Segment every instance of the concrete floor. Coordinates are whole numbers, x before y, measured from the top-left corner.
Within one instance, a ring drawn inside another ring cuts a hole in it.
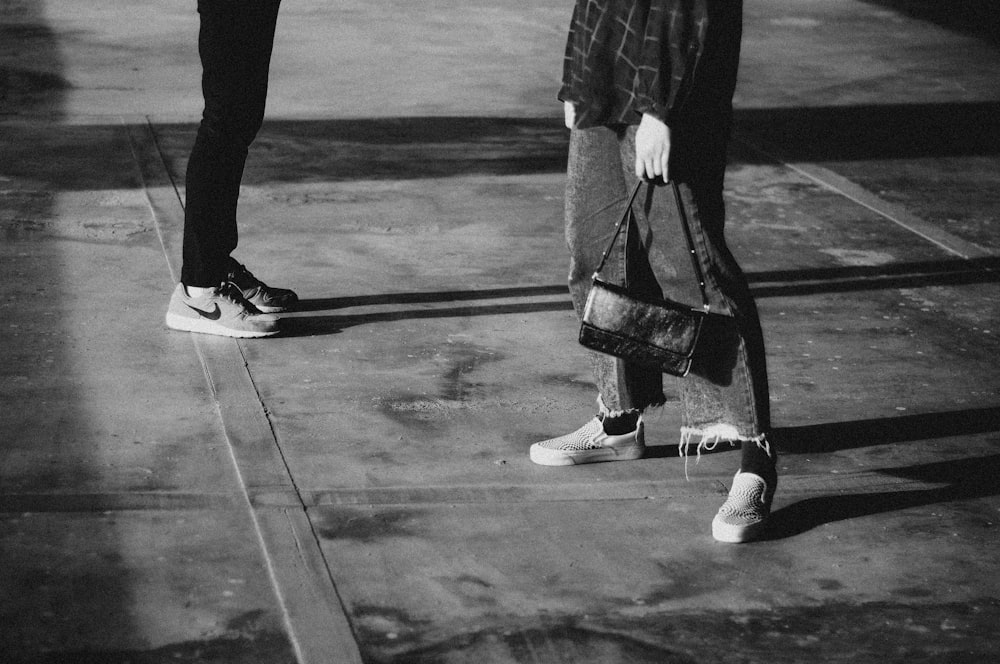
[[[280,338],[241,342],[169,332],[161,321],[179,266],[184,169],[200,110],[194,3],[17,0],[0,4],[0,661],[11,664],[438,662],[969,662],[1000,661],[1000,361],[1000,230],[1000,59],[989,2],[970,2],[947,16],[919,0],[760,0],[748,3],[737,124],[727,185],[731,244],[753,280],[767,340],[782,478],[767,539],[744,547],[716,544],[708,529],[739,461],[735,450],[706,455],[686,473],[676,450],[679,410],[675,397],[649,422],[646,460],[565,469],[536,467],[526,459],[530,442],[573,429],[592,414],[595,394],[566,293],[561,214],[566,137],[555,96],[570,2],[285,2],[280,20],[268,117],[244,179],[239,257],[266,281],[296,288],[305,301]]]

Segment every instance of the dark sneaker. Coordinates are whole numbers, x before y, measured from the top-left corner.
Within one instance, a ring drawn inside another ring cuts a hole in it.
[[[759,537],[764,528],[768,518],[775,489],[767,484],[763,478],[756,474],[745,472],[737,472],[727,499],[713,520],[712,527],[713,537],[720,542],[731,543],[744,543]]]
[[[596,417],[575,432],[533,444],[529,450],[529,459],[537,464],[551,466],[563,466],[597,462],[638,459],[643,456],[645,450],[644,439],[644,426],[640,416],[634,431],[621,435],[610,435],[606,433],[600,419]]]
[[[237,288],[229,283],[225,283],[201,297],[191,297],[182,283],[178,284],[172,295],[166,316],[166,326],[176,330],[209,334],[238,338],[253,338],[271,336],[278,332],[278,317],[262,313],[245,299]]]
[[[286,311],[295,305],[298,300],[297,294],[288,289],[270,287],[258,279],[244,266],[230,257],[227,279],[241,291],[244,298],[262,312],[271,313]]]

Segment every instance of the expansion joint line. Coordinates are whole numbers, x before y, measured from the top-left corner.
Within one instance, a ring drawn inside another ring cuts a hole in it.
[[[279,603],[293,649],[300,664],[362,664],[359,647],[317,533],[307,513],[307,507],[294,480],[272,420],[260,396],[242,346],[234,340],[204,339],[192,334],[195,349],[218,408],[229,452],[249,514],[254,526],[274,591]],[[178,185],[171,176],[148,115],[138,120],[120,119],[129,139],[132,153],[173,283],[179,274],[175,261],[183,230],[183,199]],[[253,492],[264,487],[295,497],[287,507],[276,509],[255,504]]]
[[[931,223],[917,217],[901,206],[888,202],[870,191],[833,171],[817,164],[805,162],[794,162],[784,157],[778,147],[740,137],[734,140],[748,150],[789,169],[873,212],[885,219],[935,245],[949,253],[965,260],[993,257],[993,253],[976,244],[958,237]],[[978,270],[995,271],[991,266],[977,266]]]

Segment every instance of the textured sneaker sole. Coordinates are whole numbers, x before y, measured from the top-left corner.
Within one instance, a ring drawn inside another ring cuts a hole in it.
[[[617,448],[603,447],[590,450],[570,451],[559,450],[543,447],[536,443],[529,448],[529,457],[531,461],[539,465],[554,466],[569,466],[589,463],[613,461],[635,460],[641,458],[645,451],[645,446],[641,444],[622,445]]]
[[[278,333],[277,329],[269,331],[241,330],[226,327],[212,321],[191,318],[170,313],[167,313],[165,321],[168,327],[175,330],[236,338],[260,338],[272,336]]]
[[[763,532],[767,522],[765,520],[750,524],[742,525],[735,525],[726,523],[716,518],[712,524],[712,533],[715,540],[725,543],[745,543],[758,539]]]

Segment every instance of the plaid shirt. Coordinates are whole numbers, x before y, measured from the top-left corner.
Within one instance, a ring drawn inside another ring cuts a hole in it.
[[[576,109],[576,126],[580,128],[618,124],[637,124],[643,113],[649,113],[672,125],[704,110],[730,110],[739,56],[742,14],[742,0],[576,0],[565,53],[562,85],[558,99],[574,102]]]

